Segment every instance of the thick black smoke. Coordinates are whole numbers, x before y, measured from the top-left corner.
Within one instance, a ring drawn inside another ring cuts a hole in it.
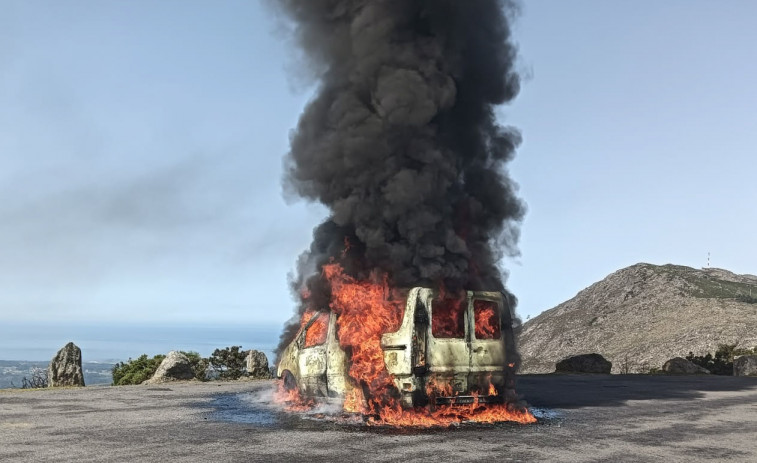
[[[524,206],[515,193],[515,187],[504,168],[521,139],[517,130],[497,124],[493,107],[512,100],[519,91],[519,78],[514,69],[517,48],[511,41],[509,19],[516,12],[513,3],[493,0],[284,0],[278,3],[293,21],[295,36],[321,81],[316,96],[306,108],[291,139],[291,150],[286,159],[285,187],[307,199],[318,201],[330,208],[331,216],[314,230],[314,244],[300,257],[294,288],[308,287],[316,304],[326,307],[328,288],[320,276],[320,267],[334,257],[344,264],[347,272],[358,278],[368,278],[373,271],[388,275],[393,285],[403,287],[424,286],[505,291],[502,273],[496,264],[503,253],[514,253]],[[286,346],[298,326],[285,328],[280,347]],[[351,246],[343,258],[346,238]]]

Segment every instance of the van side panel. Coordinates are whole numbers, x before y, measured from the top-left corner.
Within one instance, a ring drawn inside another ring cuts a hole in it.
[[[281,378],[284,371],[288,371],[296,378],[299,384],[300,376],[298,359],[300,347],[302,343],[302,338],[299,334],[293,342],[288,345],[280,355],[277,371],[277,377]]]
[[[329,324],[327,343],[327,365],[328,395],[331,397],[344,396],[350,387],[348,375],[349,364],[346,354],[339,344],[337,333],[336,319],[337,317],[335,313],[331,313]]]
[[[298,361],[301,378],[301,384],[307,395],[319,396],[326,395],[326,344],[301,349]]]

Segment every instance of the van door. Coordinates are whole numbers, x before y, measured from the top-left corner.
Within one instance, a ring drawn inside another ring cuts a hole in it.
[[[431,321],[428,342],[427,362],[429,370],[429,380],[427,384],[435,390],[436,395],[449,397],[468,391],[468,372],[470,371],[471,355],[468,330],[469,320],[469,296],[465,291],[458,294],[451,294],[428,296],[426,304],[429,309]]]
[[[328,337],[329,319],[329,313],[323,312],[317,312],[312,316],[317,317],[315,321],[308,320],[306,329],[302,336],[304,336],[304,343],[299,356],[298,363],[302,386],[308,395],[326,396],[327,392],[326,378],[327,362],[327,347],[326,342]]]
[[[470,374],[468,378],[468,383],[471,390],[478,389],[482,394],[489,395],[489,384],[494,384],[499,394],[504,381],[505,351],[502,328],[502,299],[500,294],[495,292],[470,292],[469,316],[470,323],[468,329],[470,336]]]
[[[326,343],[327,367],[327,388],[329,397],[337,397],[345,395],[349,387],[349,381],[348,377],[349,365],[346,353],[339,344],[337,320],[337,314],[332,312],[330,316],[328,330],[328,337]]]

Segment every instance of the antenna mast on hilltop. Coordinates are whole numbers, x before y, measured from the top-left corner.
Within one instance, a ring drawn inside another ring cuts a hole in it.
[[[707,259],[707,267],[709,270],[710,266],[710,253],[708,250]]]

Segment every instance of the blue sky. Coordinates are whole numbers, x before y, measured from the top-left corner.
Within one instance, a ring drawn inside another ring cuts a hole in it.
[[[246,325],[283,323],[293,311],[286,279],[299,253],[309,245],[312,228],[327,214],[320,205],[287,200],[282,196],[281,169],[289,135],[314,87],[266,2],[240,1],[73,1],[65,2],[0,0],[0,322],[74,321],[224,323]],[[525,139],[510,170],[529,209],[522,226],[520,257],[504,260],[523,319],[552,307],[615,270],[639,262],[704,266],[710,251],[713,265],[741,273],[757,273],[755,150],[757,143],[757,40],[753,26],[757,4],[747,1],[717,2],[672,0],[667,2],[533,1],[524,5],[514,33],[521,50],[522,90],[512,105],[499,108],[501,122],[519,127]]]

